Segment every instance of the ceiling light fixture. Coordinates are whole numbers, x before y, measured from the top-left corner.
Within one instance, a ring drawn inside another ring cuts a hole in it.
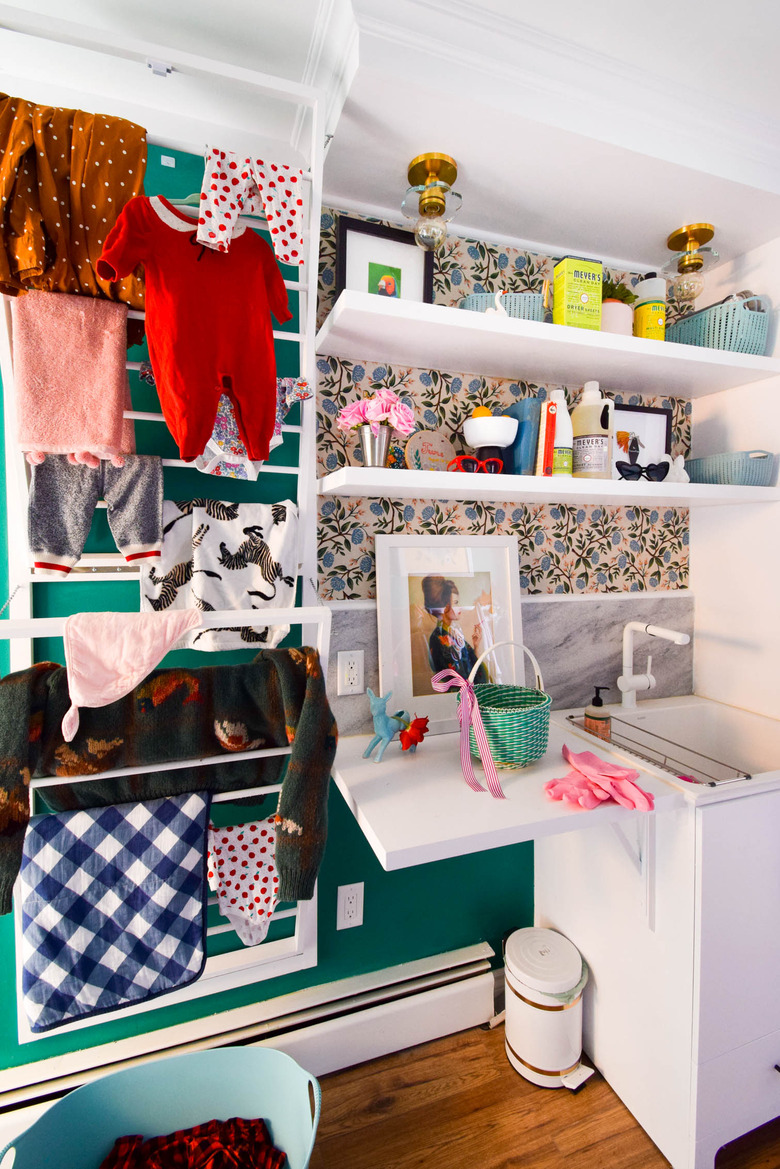
[[[719,261],[719,253],[713,248],[707,246],[714,235],[714,227],[706,222],[682,226],[676,230],[667,238],[667,247],[676,254],[663,268],[661,272],[672,277],[670,291],[677,301],[691,306],[704,287],[702,273],[713,267]]]
[[[408,166],[408,180],[410,184],[402,204],[403,215],[415,220],[414,231],[416,243],[425,250],[432,251],[437,249],[447,236],[447,223],[460,208],[463,198],[451,189],[457,178],[457,165],[454,159],[444,154],[428,152],[414,158]]]

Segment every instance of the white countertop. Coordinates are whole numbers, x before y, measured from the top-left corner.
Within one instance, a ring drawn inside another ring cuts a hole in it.
[[[506,800],[470,790],[461,774],[458,733],[427,737],[414,754],[402,751],[397,740],[389,745],[381,764],[361,757],[372,736],[351,736],[340,740],[332,775],[384,869],[390,871],[415,865],[616,821],[627,822],[645,814],[626,809],[611,801],[589,811],[548,799],[542,787],[547,780],[565,775],[569,769],[560,752],[564,742],[576,751],[589,749],[614,762],[625,763],[625,755],[618,755],[589,735],[558,725],[552,718],[546,756],[524,769],[498,772]],[[682,803],[685,797],[655,771],[637,766],[639,786],[654,795],[656,809],[668,809]],[[475,760],[475,776],[484,783],[483,767]]]

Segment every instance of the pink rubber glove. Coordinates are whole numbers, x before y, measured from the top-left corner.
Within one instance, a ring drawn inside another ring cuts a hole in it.
[[[565,744],[562,750],[563,756],[572,767],[590,780],[591,784],[623,806],[633,809],[648,811],[654,809],[654,797],[642,789],[634,782],[638,777],[638,771],[603,760],[589,750],[577,753],[571,752]]]
[[[609,796],[592,785],[589,779],[576,770],[572,770],[566,776],[551,780],[543,785],[549,799],[560,800],[589,810],[596,807]]]

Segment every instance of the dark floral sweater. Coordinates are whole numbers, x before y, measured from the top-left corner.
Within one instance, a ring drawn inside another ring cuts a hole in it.
[[[129,695],[103,708],[80,708],[80,728],[71,743],[63,741],[61,721],[70,705],[65,668],[52,663],[41,663],[0,680],[0,914],[10,911],[12,889],[19,867],[29,810],[28,787],[30,777],[61,776],[70,782],[41,790],[40,796],[50,811],[102,806],[203,790],[214,792],[283,783],[278,802],[276,851],[280,901],[310,899],[313,891],[327,832],[327,790],[338,737],[316,649],[263,649],[251,663],[234,666],[155,670]],[[202,766],[74,784],[73,777],[115,769],[289,744],[292,755]]]

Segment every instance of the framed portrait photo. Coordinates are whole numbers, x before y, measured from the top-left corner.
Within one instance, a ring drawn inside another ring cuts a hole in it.
[[[443,694],[435,692],[430,677],[449,667],[467,679],[483,652],[497,646],[480,665],[474,680],[523,684],[523,652],[511,646],[498,647],[498,643],[508,641],[522,643],[522,634],[517,539],[513,536],[478,536],[376,535],[376,562],[380,689],[383,695],[393,691],[388,710],[406,709],[412,717],[429,717],[431,734],[457,730],[457,697],[454,690]]]
[[[413,232],[339,215],[337,225],[336,276],[336,293],[349,289],[394,299],[401,299],[433,303],[433,254],[420,248],[416,243]]]
[[[614,404],[614,436],[612,450],[612,479],[638,479],[643,476],[636,469],[654,468],[665,455],[671,455],[672,427],[672,409]]]

